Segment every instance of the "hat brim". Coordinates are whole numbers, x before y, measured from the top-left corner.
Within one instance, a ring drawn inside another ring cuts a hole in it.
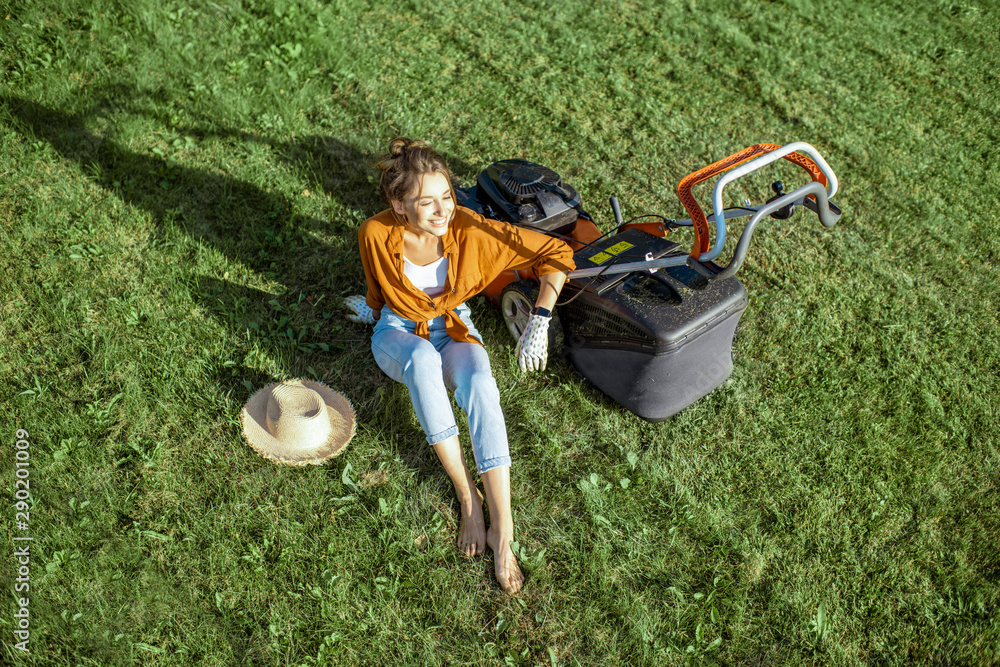
[[[263,388],[251,396],[241,413],[244,439],[251,448],[263,457],[280,464],[297,466],[322,464],[341,453],[355,433],[355,414],[350,401],[341,393],[330,388],[324,383],[301,379],[302,385],[317,392],[322,398],[327,407],[327,413],[331,422],[331,432],[327,439],[309,448],[294,447],[280,441],[268,432],[266,425],[267,404],[271,393],[280,383],[273,383]]]

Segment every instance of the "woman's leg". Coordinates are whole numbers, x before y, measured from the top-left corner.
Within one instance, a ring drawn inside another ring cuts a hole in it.
[[[468,416],[468,423],[476,465],[481,474],[494,467],[511,464],[505,423],[500,404],[500,395],[491,371],[488,355],[482,346],[472,343],[451,342],[441,349],[441,354],[444,380],[448,388],[452,389],[457,403]]]
[[[486,541],[494,553],[495,574],[502,588],[509,593],[516,593],[523,587],[524,576],[510,547],[513,536],[513,524],[510,503],[510,487],[509,466],[498,466],[481,474],[490,512],[491,524],[487,532]]]
[[[460,505],[460,520],[458,545],[462,555],[471,556],[481,554],[486,546],[485,522],[482,507],[483,499],[471,477],[457,436],[458,430],[444,383],[441,354],[428,341],[408,332],[393,330],[377,331],[372,340],[372,348],[377,364],[391,378],[407,385],[413,407],[430,444],[434,446],[437,455],[454,486]]]
[[[456,435],[434,445],[437,455],[454,486],[460,505],[460,521],[458,543],[461,553],[468,557],[481,554],[485,550],[486,542],[485,520],[482,508],[483,499],[467,467],[458,436]]]
[[[377,364],[391,378],[407,386],[414,410],[429,443],[433,445],[459,433],[443,377],[441,355],[430,342],[414,334],[390,328],[375,331],[372,340],[372,352]]]
[[[481,345],[463,343],[452,343],[442,349],[443,369],[446,382],[454,391],[457,402],[467,414],[473,449],[483,483],[490,512],[490,527],[486,535],[486,542],[494,552],[495,573],[502,588],[509,593],[515,593],[523,587],[524,577],[510,548],[514,535],[510,498],[510,458],[505,424],[499,401],[499,392],[491,372],[487,353]]]

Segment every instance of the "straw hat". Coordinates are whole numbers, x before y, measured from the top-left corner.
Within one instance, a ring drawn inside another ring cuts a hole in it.
[[[278,463],[293,465],[320,464],[339,454],[351,439],[355,429],[355,418],[352,406],[344,395],[319,382],[298,379],[268,385],[254,394],[243,408],[241,415],[244,436],[248,444],[262,456]]]

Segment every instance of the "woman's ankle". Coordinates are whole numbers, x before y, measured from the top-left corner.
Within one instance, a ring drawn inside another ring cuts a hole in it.
[[[457,497],[462,506],[481,506],[483,502],[483,496],[477,487],[473,483],[462,487],[455,485],[454,489]]]
[[[494,542],[497,547],[502,547],[514,540],[514,532],[513,523],[506,524],[493,522],[488,529],[488,536],[491,542]]]

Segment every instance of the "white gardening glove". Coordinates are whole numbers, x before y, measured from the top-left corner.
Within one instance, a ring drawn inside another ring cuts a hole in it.
[[[547,364],[548,350],[548,328],[551,318],[531,313],[527,324],[517,344],[516,353],[520,369],[525,372],[545,369]]]
[[[376,320],[374,317],[372,309],[367,305],[365,297],[360,295],[354,295],[344,299],[344,305],[354,313],[346,315],[346,318],[351,321],[367,325],[371,324],[375,324]]]

